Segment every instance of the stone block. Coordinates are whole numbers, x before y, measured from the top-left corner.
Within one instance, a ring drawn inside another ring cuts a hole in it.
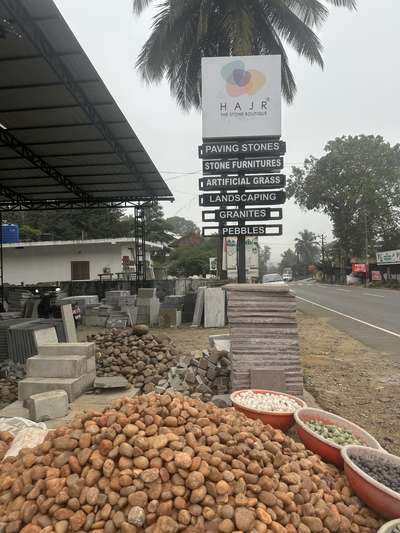
[[[196,373],[194,369],[189,367],[185,375],[185,380],[187,383],[192,384],[196,382]]]
[[[204,296],[206,289],[206,287],[200,287],[198,290],[195,305],[193,317],[192,326],[197,327],[201,326],[204,312]]]
[[[111,377],[96,377],[93,384],[93,388],[100,389],[110,389],[121,388],[125,389],[129,388],[129,382],[123,376],[118,376],[114,377],[110,376]]]
[[[210,347],[215,349],[218,351],[224,351],[228,353],[229,353],[230,349],[230,335],[212,335],[214,336],[209,336],[209,341]]]
[[[40,357],[36,356],[28,358],[26,364],[26,369],[27,377],[75,378],[79,377],[87,372],[87,357],[74,355],[70,356]]]
[[[46,392],[57,390],[63,390],[67,393],[69,402],[71,402],[82,394],[86,390],[92,386],[96,375],[96,373],[92,371],[77,378],[47,378],[43,377],[33,378],[26,378],[18,383],[18,396],[19,400],[27,400],[31,395]]]
[[[218,368],[216,367],[210,367],[207,372],[207,378],[211,380],[212,382],[218,375]]]
[[[86,358],[86,362],[87,366],[86,368],[86,372],[91,372],[95,370],[96,370],[96,357],[94,356],[92,357]]]
[[[202,369],[207,370],[209,365],[209,364],[208,360],[204,357],[199,360],[199,368]]]
[[[230,407],[232,406],[232,402],[229,394],[219,394],[221,395],[216,395],[212,397],[212,401],[217,407],[224,408]]]
[[[71,355],[80,355],[88,357],[94,357],[96,352],[95,342],[82,342],[80,343],[62,343],[41,345],[38,356],[43,357],[47,357]]]
[[[54,343],[58,343],[58,339],[56,331],[57,330],[54,327],[36,330],[33,333],[37,349],[39,349],[40,346],[44,344]]]
[[[73,316],[71,304],[65,304],[61,306],[61,311],[65,334],[67,342],[78,342],[75,323]]]
[[[216,327],[216,328],[225,326],[225,307],[226,295],[224,290],[220,288],[207,288],[205,292],[204,299],[204,327],[209,328]]]
[[[63,417],[68,413],[69,404],[68,399],[68,394],[63,390],[54,390],[52,391],[31,395],[28,402],[30,419],[36,422],[45,421]]]

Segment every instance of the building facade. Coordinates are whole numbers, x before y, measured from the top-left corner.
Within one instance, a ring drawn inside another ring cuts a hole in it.
[[[72,241],[23,242],[3,245],[4,269],[4,283],[16,285],[23,284],[49,283],[65,281],[90,280],[99,279],[99,275],[111,274],[115,276],[124,272],[134,272],[135,258],[135,245],[132,238],[118,238],[116,239],[103,239]],[[151,252],[162,248],[162,244],[146,243],[146,261],[147,269],[150,279],[152,271]]]

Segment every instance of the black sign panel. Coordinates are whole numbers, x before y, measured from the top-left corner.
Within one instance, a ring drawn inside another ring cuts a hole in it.
[[[203,236],[209,236],[218,232],[218,234],[224,237],[253,236],[278,236],[282,235],[283,229],[282,224],[267,224],[265,225],[232,226],[213,227],[203,228],[202,231]]]
[[[226,222],[249,221],[259,221],[282,220],[283,212],[282,208],[275,208],[255,207],[253,208],[238,208],[227,210],[205,211],[202,212],[202,218],[203,222]]]
[[[262,206],[279,205],[285,203],[286,197],[285,192],[280,190],[281,191],[259,191],[239,193],[224,192],[204,194],[199,197],[200,206],[213,207],[220,206],[244,204],[245,205],[258,205]]]
[[[282,170],[284,165],[283,157],[261,157],[259,158],[239,159],[211,160],[203,161],[203,174],[207,176],[211,176],[223,174],[236,174],[240,173],[249,174],[257,174],[267,172],[274,172]]]
[[[199,158],[208,159],[215,158],[234,157],[240,155],[250,156],[265,155],[283,155],[286,151],[286,143],[282,141],[269,139],[259,140],[253,140],[233,141],[221,142],[205,143],[201,146],[199,146]]]
[[[207,191],[233,190],[238,188],[249,189],[283,189],[286,185],[286,176],[282,174],[268,174],[264,175],[234,176],[205,177],[199,180],[199,186],[200,190]]]

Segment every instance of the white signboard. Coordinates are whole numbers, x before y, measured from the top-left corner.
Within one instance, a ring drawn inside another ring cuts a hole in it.
[[[377,255],[377,264],[380,265],[389,265],[400,264],[400,250],[393,250],[391,251],[377,252],[376,257]]]
[[[203,139],[258,137],[279,137],[281,133],[281,58],[278,54],[267,56],[251,56],[202,58],[202,99],[203,121]]]

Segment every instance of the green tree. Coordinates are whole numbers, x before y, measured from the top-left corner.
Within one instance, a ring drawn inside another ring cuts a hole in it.
[[[201,107],[201,57],[276,54],[282,57],[282,92],[288,103],[293,100],[296,90],[296,84],[288,60],[285,48],[290,45],[300,56],[304,56],[310,63],[316,63],[323,68],[322,46],[314,30],[322,25],[329,13],[326,3],[352,9],[356,8],[356,0],[208,0],[133,0],[134,11],[139,14],[150,4],[156,4],[157,8],[151,34],[140,52],[137,65],[144,79],[148,82],[159,82],[165,77],[169,82],[171,91],[182,108]]]
[[[271,248],[267,245],[265,245],[261,247],[259,245],[259,275],[261,279],[268,271],[268,264],[270,260],[271,254]]]
[[[217,256],[218,237],[211,237],[202,240],[204,241],[198,246],[180,246],[174,249],[171,255],[168,267],[169,274],[177,276],[191,276],[196,275],[203,276],[209,273],[209,258]]]
[[[300,264],[301,263],[306,267],[307,267],[317,261],[319,256],[320,251],[318,243],[316,240],[316,235],[312,232],[306,229],[299,233],[299,237],[295,238],[295,251],[299,259]]]
[[[326,155],[318,159],[312,156],[305,161],[304,168],[293,167],[287,193],[303,208],[321,211],[329,216],[333,224],[333,231],[343,252],[348,255],[364,256],[365,233],[367,229],[372,247],[398,242],[400,215],[398,206],[400,205],[400,145],[392,146],[380,136],[360,136],[343,136],[327,143],[325,149]]]
[[[282,272],[284,268],[292,268],[294,276],[295,275],[296,276],[298,268],[298,258],[296,254],[293,250],[289,248],[281,254],[281,261],[279,265],[279,271]]]
[[[176,234],[181,236],[185,236],[189,234],[196,233],[200,233],[199,227],[192,221],[183,217],[175,216],[166,219],[166,222],[170,228],[171,231]]]

